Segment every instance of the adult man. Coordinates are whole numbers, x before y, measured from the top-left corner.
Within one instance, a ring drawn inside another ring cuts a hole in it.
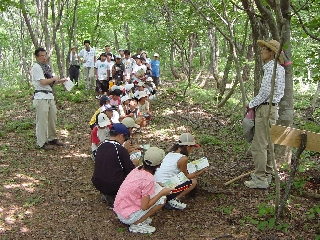
[[[151,73],[153,81],[156,86],[157,89],[159,85],[160,69],[160,61],[158,59],[159,55],[160,54],[156,53],[154,55],[154,60],[151,61]]]
[[[106,140],[98,147],[95,160],[95,165],[92,180],[93,185],[103,194],[103,199],[108,201],[110,205],[112,205],[116,194],[120,186],[126,177],[135,167],[131,160],[128,152],[122,145],[129,137],[129,132],[126,126],[121,123],[116,123],[111,127],[110,132],[110,140]]]
[[[78,86],[79,71],[80,67],[77,52],[76,54],[77,48],[78,47],[73,46],[71,49],[70,55],[70,59],[69,63],[70,65],[69,70],[69,74],[70,80],[74,82],[75,86]]]
[[[262,47],[261,58],[264,61],[265,65],[263,66],[264,74],[258,95],[252,99],[247,107],[250,109],[255,108],[255,131],[251,147],[255,168],[254,174],[251,174],[252,180],[244,182],[245,186],[252,188],[268,188],[272,179],[273,169],[271,160],[268,154],[269,148],[268,144],[267,133],[270,129],[270,125],[275,123],[278,117],[278,104],[283,96],[284,95],[285,81],[285,70],[280,64],[284,64],[283,56],[279,55],[279,63],[277,61],[274,91],[274,95],[272,100],[270,100],[271,84],[275,60],[275,54],[278,52],[280,45],[276,40],[271,40],[267,42],[262,40],[258,40],[258,46]],[[270,103],[271,105],[271,111],[269,115],[268,114]]]
[[[93,88],[94,84],[94,66],[96,61],[95,50],[90,46],[90,42],[89,40],[85,40],[84,42],[85,48],[80,51],[78,55],[78,57],[79,61],[83,63],[83,67],[85,79],[85,85],[87,90]]]
[[[50,150],[54,149],[52,145],[63,146],[64,144],[57,139],[56,130],[56,123],[57,119],[56,115],[57,111],[54,99],[52,92],[52,88],[54,84],[62,83],[66,81],[66,78],[60,79],[53,75],[50,68],[47,64],[47,54],[45,48],[39,48],[35,50],[35,57],[37,62],[33,65],[32,70],[32,82],[35,89],[34,96],[33,105],[36,110],[36,130],[37,144],[41,149]]]

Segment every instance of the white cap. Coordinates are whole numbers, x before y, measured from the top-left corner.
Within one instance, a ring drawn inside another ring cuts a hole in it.
[[[105,127],[111,124],[111,123],[107,115],[103,113],[100,113],[98,116],[98,123],[99,127]]]
[[[154,53],[154,57],[159,57],[159,54],[158,53]]]

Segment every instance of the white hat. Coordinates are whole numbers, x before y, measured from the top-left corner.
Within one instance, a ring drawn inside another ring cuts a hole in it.
[[[128,96],[130,95],[126,95],[121,98],[121,103],[123,103],[128,100],[132,98]]]
[[[197,144],[196,144],[194,137],[191,134],[187,133],[183,133],[185,134],[180,135],[179,139],[179,143],[178,144],[182,146],[190,146],[201,147]]]
[[[152,77],[149,77],[145,80],[148,82],[152,82],[153,81]]]
[[[154,57],[159,57],[159,54],[158,53],[154,53]]]
[[[160,165],[165,156],[165,152],[161,149],[157,147],[151,147],[145,152],[144,159],[144,163],[150,166],[156,166]]]
[[[98,116],[98,123],[99,127],[105,127],[111,124],[111,123],[107,115],[103,113],[100,113]]]
[[[140,128],[140,125],[136,124],[133,118],[129,117],[124,118],[121,122],[123,124],[128,128],[131,127]]]
[[[139,100],[144,97],[148,97],[147,93],[144,91],[139,91],[142,93],[139,93],[138,98]]]
[[[130,91],[134,86],[133,82],[132,84],[125,84],[125,85],[124,88],[125,86],[126,91]]]
[[[139,86],[144,86],[146,84],[144,82],[140,82],[136,85]]]
[[[116,55],[116,59],[121,59],[121,56],[120,55]]]

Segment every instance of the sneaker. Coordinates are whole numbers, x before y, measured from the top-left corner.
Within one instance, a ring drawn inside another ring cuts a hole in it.
[[[147,219],[142,222],[143,224],[150,225],[152,222],[152,218],[148,217]]]
[[[156,231],[156,228],[152,226],[145,224],[142,222],[143,223],[135,224],[130,225],[129,230],[129,231],[133,233],[137,233],[150,234]]]
[[[268,182],[266,178],[262,180],[258,179],[256,176],[249,181],[245,181],[244,184],[246,187],[251,188],[256,188],[265,189],[269,187],[269,186]]]
[[[169,201],[168,202],[171,206],[177,209],[181,209],[179,210],[185,209],[187,205],[186,204],[181,202],[179,199],[175,198],[173,199],[172,199]]]
[[[105,203],[108,203],[110,207],[114,208],[112,207],[114,207],[114,203],[115,197],[114,195],[102,195],[101,197],[101,201]]]
[[[102,97],[100,95],[96,95],[95,97],[96,99],[100,99]]]
[[[269,185],[272,183],[272,178],[273,178],[272,174],[266,174],[267,181]],[[251,173],[250,176],[252,179],[257,178],[255,174],[253,173]]]
[[[52,150],[55,148],[47,143],[46,143],[41,147],[39,148],[41,149],[48,150]]]
[[[58,139],[54,139],[54,140],[47,142],[51,145],[64,146],[64,143],[60,142]]]

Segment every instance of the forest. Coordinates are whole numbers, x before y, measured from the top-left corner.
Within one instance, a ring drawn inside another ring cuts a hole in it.
[[[299,153],[297,148],[275,145],[275,155],[280,179],[267,190],[247,189],[242,182],[249,179],[247,175],[227,185],[228,181],[254,169],[249,143],[244,140],[241,124],[246,104],[258,93],[263,73],[260,48],[256,41],[275,39],[280,43],[281,48],[285,61],[285,92],[280,104],[277,125],[319,133],[320,53],[320,2],[316,0],[228,0],[217,1],[181,0],[136,1],[126,0],[0,0],[0,102],[0,236],[4,239],[142,239],[149,238],[161,239],[320,239],[320,155],[318,151],[305,150]],[[31,68],[35,62],[34,49],[44,47],[47,51],[49,65],[60,78],[68,76],[70,50],[73,45],[82,50],[84,41],[89,39],[98,56],[104,51],[105,45],[110,45],[114,54],[120,49],[128,49],[134,54],[141,48],[151,57],[158,52],[161,65],[161,84],[156,100],[152,101],[151,108],[155,116],[147,127],[132,140],[140,144],[148,144],[159,147],[168,152],[172,143],[182,132],[191,132],[202,147],[194,152],[190,158],[195,159],[205,155],[210,160],[210,169],[198,179],[199,184],[193,193],[185,199],[189,207],[182,211],[163,210],[153,218],[157,231],[150,236],[132,235],[100,198],[91,181],[94,164],[90,157],[90,135],[89,120],[99,105],[94,92],[85,88],[81,71],[79,86],[68,93],[61,85],[56,87],[56,98],[58,109],[58,135],[67,145],[57,151],[47,152],[37,149],[35,135],[35,112],[32,103],[33,90]],[[290,183],[290,174],[293,169],[293,160],[297,160],[297,172]],[[288,185],[292,185],[288,197],[284,197]],[[279,216],[279,202],[284,208]]]

